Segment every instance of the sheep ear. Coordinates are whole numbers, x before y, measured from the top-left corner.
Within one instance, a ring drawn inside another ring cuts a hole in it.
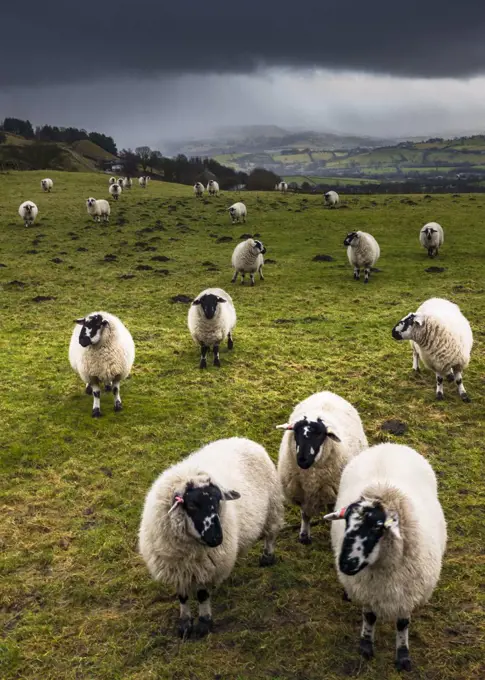
[[[197,306],[195,305],[200,305],[201,303],[202,302],[198,299],[197,299],[193,301],[192,305]]]
[[[222,496],[223,500],[229,501],[232,500],[236,500],[240,498],[241,497],[240,493],[234,490],[228,490],[230,491],[226,491],[222,492]]]
[[[221,297],[217,297],[217,301],[220,303],[222,303],[226,302],[226,299],[225,299]]]
[[[342,441],[341,440],[337,434],[331,429],[327,428],[327,436],[335,442],[339,443]]]
[[[106,327],[110,325],[108,320],[104,319],[103,319],[102,324],[105,328]]]
[[[74,320],[74,323],[81,325],[84,325],[85,321],[85,318],[82,318]]]
[[[413,323],[420,327],[422,327],[424,324],[424,319],[423,315],[419,314],[415,314],[414,316]]]
[[[396,538],[400,539],[402,538],[399,527],[399,517],[396,511],[388,511],[386,519],[384,523],[384,527],[392,533]]]

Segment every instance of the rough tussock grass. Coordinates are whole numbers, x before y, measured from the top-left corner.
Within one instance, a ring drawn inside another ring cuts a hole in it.
[[[47,173],[13,173],[2,176],[0,197],[0,273],[3,303],[0,348],[2,385],[0,447],[2,462],[2,609],[1,676],[7,678],[213,679],[262,678],[309,680],[349,677],[393,679],[394,636],[391,624],[378,625],[375,661],[363,664],[356,654],[361,614],[356,606],[342,601],[330,551],[328,526],[317,522],[311,548],[297,544],[298,513],[291,507],[277,548],[280,559],[274,569],[257,568],[257,548],[239,562],[231,578],[214,594],[215,633],[200,643],[180,643],[175,636],[177,609],[174,594],[151,581],[136,552],[138,522],[146,490],[162,469],[208,441],[232,435],[248,436],[263,444],[275,460],[281,436],[273,426],[285,421],[297,401],[320,389],[334,389],[358,407],[371,443],[390,440],[407,443],[426,455],[437,472],[449,530],[449,543],[441,581],[429,605],[415,614],[410,633],[411,654],[416,668],[411,677],[433,680],[472,680],[484,677],[483,540],[484,277],[483,196],[412,198],[397,196],[349,198],[339,210],[323,209],[320,197],[247,194],[248,224],[231,226],[226,209],[237,197],[230,193],[209,201],[196,201],[187,187],[151,183],[145,192],[136,186],[113,206],[110,226],[96,225],[85,214],[84,199],[107,197],[107,176],[53,173],[54,193],[41,194],[39,181]],[[453,386],[445,385],[445,402],[435,403],[433,375],[412,376],[410,347],[393,341],[389,330],[403,316],[433,294],[457,301],[473,326],[475,339],[472,361],[463,378],[473,403],[462,405]],[[138,352],[132,378],[122,386],[124,412],[114,414],[111,395],[102,395],[103,419],[91,419],[91,400],[66,361],[73,319],[101,307],[120,316],[134,336]],[[198,371],[198,355],[186,328],[187,304],[170,302],[177,294],[192,297],[209,285],[223,286],[233,295],[238,315],[234,352],[221,351],[222,368]],[[230,256],[242,233],[259,233],[268,250],[264,281],[251,288],[231,285]],[[342,242],[348,230],[367,229],[380,241],[382,256],[368,286],[354,282]],[[445,228],[445,245],[435,265],[446,267],[441,275],[424,273],[430,262],[417,240],[420,226],[437,219]],[[17,207],[26,198],[38,204],[40,221],[27,230],[18,219]],[[382,422],[393,418],[405,421],[409,430],[399,439],[380,430]],[[335,261],[313,262],[317,254],[330,254]]]

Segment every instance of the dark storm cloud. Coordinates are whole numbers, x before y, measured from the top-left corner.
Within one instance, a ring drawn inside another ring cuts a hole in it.
[[[0,85],[21,86],[32,84],[74,82],[91,78],[136,74],[151,76],[161,73],[250,72],[259,66],[318,67],[367,71],[400,75],[435,77],[447,76],[462,77],[485,72],[485,0],[409,0],[403,3],[392,0],[275,0],[244,0],[240,2],[228,0],[143,0],[137,3],[132,0],[85,0],[75,3],[68,0],[23,0],[2,9],[2,24]]]

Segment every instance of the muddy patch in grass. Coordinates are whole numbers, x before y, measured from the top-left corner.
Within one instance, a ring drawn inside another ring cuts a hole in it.
[[[281,318],[273,320],[273,323],[280,325],[299,324],[310,324],[325,321],[325,317],[322,315],[320,316],[311,316],[291,318]]]
[[[329,255],[323,254],[319,254],[312,258],[312,261],[314,261],[321,262],[319,261],[329,262],[336,261],[334,260],[336,259]]]
[[[27,286],[28,285],[24,282],[17,280],[13,280],[9,282],[6,285],[14,289],[21,289]]]
[[[432,266],[425,269],[425,272],[434,274],[439,273],[446,271],[446,268],[442,267]]]
[[[123,274],[119,276],[119,279],[123,280],[127,280],[135,278],[135,275],[133,274]]]
[[[190,304],[194,298],[191,296],[184,294],[179,294],[177,295],[170,298],[170,299],[172,303],[175,303]]]
[[[381,431],[388,432],[395,435],[402,435],[406,433],[408,429],[408,427],[406,423],[402,421],[395,419],[389,419],[391,420],[384,421],[381,425]]]
[[[152,261],[165,262],[171,261],[171,258],[168,257],[163,255],[158,255],[150,258]]]
[[[217,239],[217,243],[221,243],[230,242],[233,240],[233,237],[227,236],[222,236]]]
[[[33,298],[32,297],[32,302],[37,303],[48,301],[56,300],[56,297],[51,296],[47,296],[39,295]]]

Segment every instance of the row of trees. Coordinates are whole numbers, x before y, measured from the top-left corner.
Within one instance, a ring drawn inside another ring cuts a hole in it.
[[[76,141],[89,140],[98,145],[106,151],[117,156],[117,148],[113,138],[98,132],[88,132],[85,130],[72,127],[60,127],[47,125],[37,126],[34,131],[31,121],[9,117],[4,119],[0,127],[1,131],[19,135],[29,139],[41,142],[59,142],[71,144]]]

